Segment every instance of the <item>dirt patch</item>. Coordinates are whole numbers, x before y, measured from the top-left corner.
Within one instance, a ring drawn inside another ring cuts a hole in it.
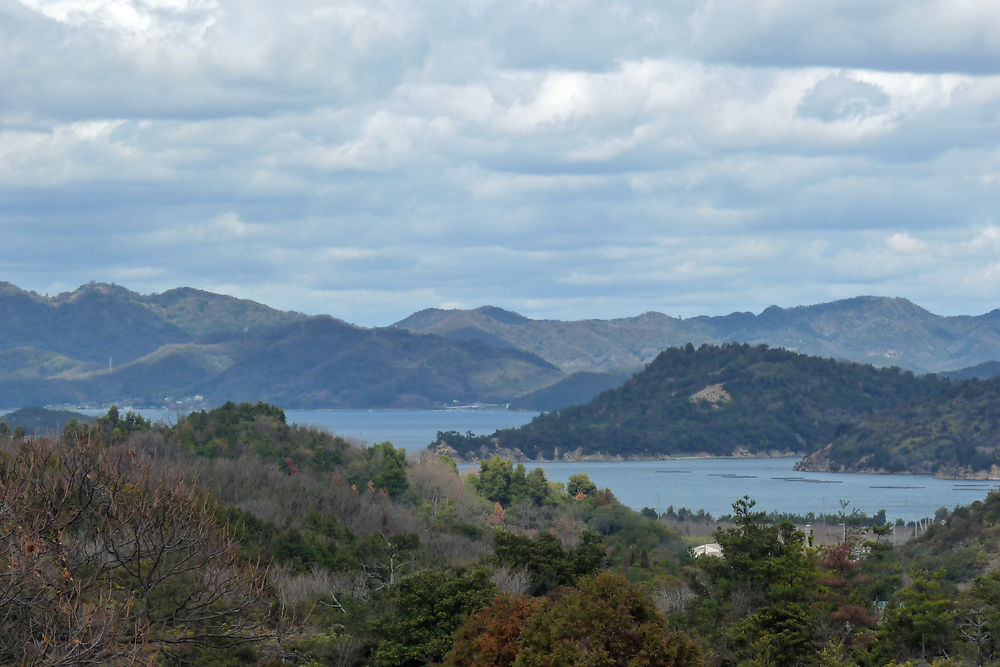
[[[693,402],[701,400],[706,401],[713,404],[730,402],[732,399],[731,395],[724,389],[723,384],[719,383],[708,386],[692,395],[689,399]]]

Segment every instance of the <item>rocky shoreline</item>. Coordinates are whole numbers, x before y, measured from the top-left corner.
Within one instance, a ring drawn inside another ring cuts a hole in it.
[[[860,465],[848,468],[843,466],[834,466],[829,455],[831,444],[805,457],[793,467],[796,471],[838,473],[875,474],[914,474],[931,475],[940,479],[979,481],[995,480],[1000,481],[1000,466],[994,465],[988,470],[977,470],[961,467],[941,469],[932,469],[928,466],[924,469],[891,471],[881,467],[864,466],[864,459]]]
[[[496,448],[481,450],[478,456],[463,456],[450,446],[440,442],[428,448],[431,452],[439,456],[447,456],[461,464],[473,464],[496,456],[517,462],[543,463],[548,462],[618,462],[663,461],[699,459],[736,459],[802,457],[804,452],[786,451],[750,452],[741,448],[726,456],[713,455],[706,453],[699,453],[665,457],[660,456],[624,455],[620,454],[612,455],[601,453],[585,453],[580,449],[563,452],[556,451],[556,456],[552,458],[532,458],[525,455],[518,449]]]

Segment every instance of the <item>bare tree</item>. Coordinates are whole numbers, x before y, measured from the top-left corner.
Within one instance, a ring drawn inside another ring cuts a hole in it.
[[[109,499],[106,513],[96,521],[95,529],[104,559],[101,568],[106,578],[125,587],[135,598],[134,613],[149,624],[157,641],[172,642],[207,641],[233,643],[259,640],[271,635],[263,629],[264,620],[259,614],[246,613],[262,603],[267,595],[267,571],[258,564],[240,562],[231,536],[214,523],[214,506],[183,479],[171,485],[165,477],[153,478],[146,467],[137,478]],[[178,627],[188,629],[178,638],[164,630]]]
[[[505,565],[495,566],[490,579],[497,587],[500,592],[512,595],[526,595],[530,589],[531,577],[526,568],[511,568]]]
[[[414,562],[412,558],[407,558],[402,552],[397,544],[389,540],[381,530],[379,534],[385,546],[376,557],[365,559],[360,559],[360,564],[371,588],[376,591],[395,586],[406,569],[412,566]]]
[[[216,645],[255,641],[274,636],[279,619],[268,616],[267,605],[272,596],[266,567],[240,561],[230,534],[216,523],[214,505],[180,474],[154,473],[154,464],[143,454],[89,440],[89,434],[72,440],[29,439],[19,443],[6,442],[0,489],[0,561],[7,567],[0,567],[0,663],[53,664],[119,663],[136,660],[162,644],[210,642]]]
[[[131,600],[118,598],[105,588],[92,589],[89,578],[76,576],[70,556],[75,553],[73,532],[78,532],[97,495],[93,481],[97,468],[93,460],[63,451],[47,440],[33,439],[8,444],[0,488],[0,565],[0,612],[0,664],[73,664],[131,662],[141,655],[147,629],[131,615]]]
[[[424,459],[411,467],[408,473],[409,482],[417,489],[421,496],[432,508],[432,516],[436,519],[439,506],[446,501],[455,501],[461,493],[464,484],[452,466],[437,459]]]
[[[976,667],[982,667],[987,657],[991,636],[989,632],[989,622],[985,608],[970,608],[958,627],[963,638],[974,646],[976,650]]]

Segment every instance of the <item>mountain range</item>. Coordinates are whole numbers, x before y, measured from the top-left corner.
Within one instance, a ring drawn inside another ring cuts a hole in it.
[[[629,318],[573,321],[535,320],[490,305],[473,310],[424,309],[388,327],[362,328],[332,317],[277,310],[256,302],[185,287],[143,296],[115,284],[91,283],[51,298],[0,282],[0,405],[122,404],[155,406],[196,397],[211,405],[231,400],[267,401],[300,408],[436,408],[474,403],[500,403],[531,410],[550,410],[585,401],[604,390],[618,386],[666,348],[689,343],[757,342],[804,353],[926,372],[952,372],[989,377],[997,372],[1000,355],[1000,309],[980,316],[941,317],[900,298],[862,297],[811,306],[682,319],[652,312]]]
[[[736,312],[723,316],[704,316],[682,319],[655,312],[620,319],[571,321],[533,320],[490,306],[472,310],[425,309],[393,325],[409,330],[440,335],[453,340],[478,340],[491,345],[522,349],[544,358],[569,373],[580,371],[617,372],[639,370],[667,347],[735,342],[763,344],[815,356],[844,359],[881,366],[895,366],[921,373],[952,371],[1000,358],[1000,308],[979,316],[938,316],[903,298],[863,296],[823,304],[785,308],[771,306],[759,314]]]
[[[183,399],[219,404],[229,400],[267,401],[295,407],[315,408],[382,407],[429,408],[469,402],[499,402],[559,379],[562,373],[551,364],[526,352],[420,334],[393,328],[364,329],[329,316],[312,316],[275,310],[254,302],[185,288],[143,297],[116,285],[88,284],[70,293],[47,298],[6,285],[0,290],[0,316],[12,325],[0,328],[0,404],[12,406],[35,404],[101,404],[158,405]]]

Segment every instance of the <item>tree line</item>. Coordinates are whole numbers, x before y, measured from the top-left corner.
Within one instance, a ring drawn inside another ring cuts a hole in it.
[[[769,521],[748,497],[735,501],[731,521],[714,533],[723,557],[693,556],[686,542],[652,512],[634,512],[580,473],[563,485],[499,456],[482,461],[476,473],[460,477],[453,460],[427,455],[416,461],[390,443],[357,445],[331,434],[287,424],[281,409],[267,404],[230,404],[165,425],[113,410],[92,425],[70,424],[60,438],[0,435],[0,664],[229,664],[454,665],[638,664],[657,665],[882,665],[947,657],[957,664],[984,664],[1000,654],[1000,578],[994,566],[1000,553],[1000,495],[946,514],[911,545],[894,549],[886,538],[890,526],[856,522],[840,544],[813,546],[791,521]]]

